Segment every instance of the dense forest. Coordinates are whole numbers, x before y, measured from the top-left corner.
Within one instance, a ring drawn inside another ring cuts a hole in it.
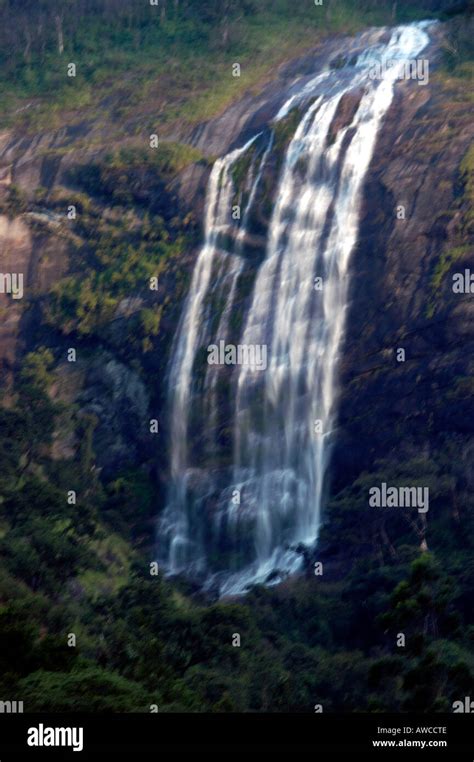
[[[1,125],[26,142],[39,132],[83,121],[96,125],[97,154],[71,164],[67,172],[68,190],[37,185],[29,193],[14,183],[0,190],[0,211],[9,221],[23,214],[38,241],[52,235],[56,245],[66,247],[71,264],[45,293],[35,293],[25,301],[21,349],[15,361],[3,367],[0,433],[0,697],[23,700],[26,711],[148,712],[154,705],[167,712],[313,712],[318,705],[326,712],[451,711],[452,702],[472,693],[474,673],[474,510],[471,481],[457,458],[457,438],[439,435],[428,463],[420,455],[399,462],[392,452],[331,496],[317,549],[305,558],[305,573],[273,587],[255,586],[245,597],[217,601],[187,580],[168,580],[153,568],[155,521],[163,502],[165,455],[146,434],[140,434],[136,458],[102,459],[97,410],[66,390],[78,381],[65,372],[65,356],[72,345],[87,363],[99,352],[102,364],[119,361],[134,370],[156,410],[163,405],[162,379],[180,303],[189,284],[189,257],[203,238],[197,215],[181,213],[173,182],[180,171],[195,164],[208,171],[213,159],[179,139],[168,141],[152,159],[143,149],[142,136],[157,128],[172,134],[177,123],[193,126],[219,113],[249,88],[267,80],[274,68],[323,38],[426,17],[441,19],[447,27],[437,77],[459,93],[472,78],[473,3],[452,0],[329,0],[317,14],[314,3],[285,0],[162,0],[156,5],[136,0],[0,0]],[[364,501],[369,484],[422,477],[429,483],[433,501],[429,525],[429,551],[421,553],[419,527],[399,516],[391,522],[388,540],[385,526]],[[463,156],[453,207],[445,213],[456,221],[460,249],[473,243],[474,155]],[[170,287],[159,301],[147,292],[139,310],[117,323],[117,308],[154,275]],[[445,394],[459,403],[472,393],[472,379],[452,378]],[[79,212],[74,228],[62,222],[53,233],[44,211],[53,217],[70,204]],[[237,59],[243,66],[242,79],[229,84],[229,64]],[[45,148],[51,162],[69,149]],[[76,63],[77,77],[67,78],[67,63]],[[396,645],[401,632],[407,645]]]
[[[456,65],[468,54],[471,30],[464,20],[472,11],[472,0],[328,0],[320,7],[310,0],[294,4],[287,0],[217,0],[203,4],[197,0],[162,0],[153,5],[143,0],[66,0],[60,3],[55,0],[3,0],[0,4],[0,64],[2,68],[1,94],[4,105],[0,120],[51,125],[51,119],[66,120],[69,110],[96,108],[107,95],[108,112],[115,98],[121,101],[118,116],[124,130],[127,118],[145,100],[156,99],[156,87],[161,84],[166,91],[163,106],[158,112],[159,124],[190,117],[201,119],[220,108],[274,69],[278,63],[325,36],[341,32],[353,32],[373,24],[395,24],[429,16],[455,19],[451,41],[446,46],[446,54]],[[228,64],[235,60],[241,63],[243,71],[237,81],[228,82]],[[24,98],[44,97],[31,112]],[[76,77],[65,76],[69,62],[77,64]],[[94,117],[104,119],[103,109]],[[143,130],[147,122],[142,118],[141,125]]]

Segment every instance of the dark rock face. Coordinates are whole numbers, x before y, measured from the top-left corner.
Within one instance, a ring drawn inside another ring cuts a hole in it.
[[[463,213],[463,185],[459,167],[472,137],[468,103],[456,87],[447,85],[435,74],[426,88],[411,82],[398,84],[396,97],[380,133],[363,200],[359,241],[353,257],[346,341],[341,358],[341,384],[339,426],[333,457],[333,492],[341,488],[383,456],[405,458],[429,450],[448,434],[458,439],[460,458],[467,464],[472,448],[468,438],[473,424],[466,381],[471,372],[473,296],[454,294],[451,287],[452,271],[470,266],[466,258],[457,260],[434,287],[433,279],[444,252],[457,245],[458,225]],[[78,397],[79,405],[99,418],[94,440],[101,466],[108,472],[140,460],[143,444],[136,431],[150,415],[149,396],[164,400],[165,358],[144,362],[144,382],[113,351],[121,341],[112,337],[110,350],[99,347]],[[352,39],[335,37],[279,69],[258,94],[248,94],[214,119],[191,132],[167,137],[192,144],[209,157],[221,155],[258,132],[268,133],[268,123],[287,98],[327,63],[351,60],[371,42],[385,38],[387,31],[370,30]],[[0,136],[0,186],[17,185],[28,197],[41,185],[50,192],[67,182],[71,167],[96,160],[96,151],[86,146],[91,127],[83,124],[28,139],[7,133]],[[4,215],[0,217],[1,269],[13,270],[13,257],[34,285],[35,295],[40,297],[69,267],[67,247],[44,226],[37,235],[20,216],[10,220]],[[183,216],[190,211],[202,221],[209,167],[199,162],[189,166],[173,181],[171,189]],[[260,259],[279,168],[277,153],[264,173],[262,201],[256,208],[245,250],[250,263]],[[9,315],[0,332],[0,355],[6,369],[12,369],[28,337],[32,320],[22,320],[19,305],[9,305]],[[332,128],[334,134],[350,121],[361,94],[343,98]],[[176,301],[173,314],[176,320],[165,317],[161,330],[166,347],[170,347],[181,305]],[[182,267],[189,277],[198,251],[194,249],[184,253]],[[396,352],[405,349],[405,362],[397,362]],[[171,277],[166,286],[172,297],[174,287]],[[254,280],[248,267],[248,293]],[[436,59],[437,42],[430,53]]]
[[[327,66],[329,62],[340,59],[350,61],[359,55],[369,44],[386,39],[387,33],[385,29],[372,29],[350,38],[338,35],[322,42],[314,50],[279,67],[272,77],[257,94],[249,93],[228,108],[220,115],[192,130],[181,133],[173,134],[172,139],[190,143],[208,156],[215,157],[226,154],[230,150],[240,146],[256,134],[267,129],[269,121],[273,118],[287,99]],[[191,208],[202,218],[204,193],[208,176],[208,172],[194,165],[183,173],[176,185],[185,210]]]
[[[147,415],[149,404],[149,398],[145,386],[137,373],[107,354],[99,353],[94,359],[86,374],[84,389],[79,396],[82,414],[94,417],[96,424],[94,428],[94,448],[98,466],[103,469],[105,478],[118,469],[138,464],[146,443],[149,423]]]
[[[472,395],[473,295],[453,293],[452,273],[473,266],[467,253],[446,256],[469,242],[463,220],[467,213],[466,182],[461,165],[473,137],[469,99],[464,97],[462,84],[449,81],[436,71],[437,39],[425,54],[430,62],[431,82],[425,87],[412,80],[398,84],[394,100],[380,131],[374,157],[365,183],[358,242],[352,256],[350,295],[345,343],[341,352],[339,416],[332,461],[332,483],[316,561],[322,557],[334,574],[344,576],[357,558],[369,558],[374,547],[394,559],[406,536],[405,518],[386,519],[347,498],[343,509],[337,497],[365,475],[386,469],[405,471],[417,460],[419,473],[410,472],[410,479],[442,475],[454,495],[471,482],[474,418],[470,401]],[[263,175],[261,195],[254,216],[261,224],[250,228],[246,251],[249,256],[254,231],[263,237],[269,221],[265,206],[277,184],[279,145]],[[429,518],[409,517],[409,529],[421,553],[431,546],[438,504]],[[332,142],[340,129],[350,123],[361,94],[355,92],[341,101],[329,138]],[[355,541],[349,553],[344,539],[354,533],[354,521],[363,527],[359,545]],[[230,416],[224,401],[220,431],[223,435]],[[458,527],[454,498],[446,512]],[[232,124],[237,108],[228,116]],[[239,144],[249,135],[244,130]],[[219,552],[226,553],[221,542]]]
[[[469,406],[469,392],[464,383],[473,373],[473,296],[452,293],[452,273],[473,264],[466,255],[447,268],[440,283],[433,279],[445,252],[457,245],[458,223],[463,214],[461,164],[473,137],[469,101],[463,99],[462,86],[444,82],[435,71],[442,29],[428,52],[432,74],[428,87],[412,82],[399,83],[392,106],[383,124],[365,187],[358,244],[353,254],[346,338],[340,365],[339,424],[334,446],[332,491],[338,491],[385,457],[405,461],[421,454],[429,460],[431,452],[451,437],[458,443],[461,459],[467,468],[474,418]],[[206,140],[225,150],[223,123],[242,128],[239,144],[248,136],[248,127],[261,128],[259,118],[268,119],[269,100],[255,110],[247,99],[235,106],[197,135],[202,147]],[[361,96],[354,92],[342,100],[332,127],[333,136],[349,123]],[[263,177],[266,197],[271,197],[279,169],[271,161]],[[261,201],[254,214],[262,220],[260,233],[264,233],[269,220]],[[249,112],[246,126],[241,117],[241,108]],[[396,359],[399,348],[405,351],[405,361]]]
[[[357,91],[345,94],[342,98],[337,110],[329,131],[328,138],[328,143],[332,144],[336,138],[339,131],[350,124],[356,112],[363,94],[361,89]]]
[[[352,257],[351,301],[348,309],[346,342],[341,361],[341,389],[339,429],[334,459],[334,489],[349,483],[361,471],[370,469],[375,460],[390,456],[402,460],[424,452],[428,456],[448,436],[457,440],[461,459],[470,451],[474,417],[463,382],[473,373],[474,297],[452,293],[452,274],[469,266],[468,258],[461,258],[445,271],[439,283],[433,278],[444,252],[455,246],[457,221],[463,210],[460,164],[474,136],[469,117],[469,104],[435,78],[426,89],[407,84],[401,85],[379,137],[374,159],[366,184],[358,246]],[[397,362],[397,349],[405,349],[405,362]]]

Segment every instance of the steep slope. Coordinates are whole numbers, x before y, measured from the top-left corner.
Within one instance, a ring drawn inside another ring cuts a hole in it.
[[[306,711],[321,699],[326,710],[446,710],[470,689],[474,670],[468,650],[472,636],[472,397],[472,296],[453,293],[452,275],[469,267],[472,238],[472,127],[469,120],[472,101],[463,78],[445,73],[442,50],[447,31],[442,25],[430,51],[431,75],[427,87],[401,81],[380,131],[365,185],[359,240],[352,257],[346,340],[340,355],[339,425],[332,458],[332,487],[316,552],[303,550],[305,578],[293,578],[273,590],[257,588],[244,600],[209,605],[190,582],[169,583],[150,575],[156,517],[164,507],[168,479],[166,378],[171,346],[200,247],[204,192],[215,156],[243,144],[324,61],[339,67],[381,32],[375,29],[353,39],[333,38],[283,67],[276,78],[199,126],[174,126],[152,160],[141,136],[105,146],[90,123],[33,135],[11,128],[1,140],[2,201],[0,270],[25,272],[25,298],[14,302],[2,294],[4,317],[0,345],[4,385],[1,458],[1,638],[14,655],[15,673],[5,659],[2,695],[23,697],[28,708],[144,710],[157,701],[165,710]],[[245,245],[246,256],[259,262],[283,155],[296,126],[290,115],[276,136],[279,146],[265,173],[264,188]],[[368,507],[368,489],[383,482],[430,485],[431,503],[427,516],[389,514]],[[345,100],[333,125],[334,135],[351,121],[358,98]],[[406,651],[395,649],[395,636],[403,627],[409,639]],[[71,630],[79,634],[77,652],[64,646]],[[229,646],[233,632],[242,633],[243,649]],[[159,436],[150,433],[150,418],[159,420]],[[405,362],[396,361],[396,349],[405,348]],[[76,219],[66,217],[69,205],[76,206]],[[314,562],[323,562],[324,573],[316,576]],[[153,277],[159,277],[158,292],[149,287]],[[76,349],[76,362],[67,361],[70,348]],[[75,489],[76,503],[64,498]],[[402,204],[406,219],[396,217]]]

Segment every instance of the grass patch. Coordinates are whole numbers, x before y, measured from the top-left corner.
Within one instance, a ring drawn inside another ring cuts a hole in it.
[[[191,4],[170,8],[163,18],[156,9],[145,4],[132,10],[112,1],[108,9],[99,4],[71,0],[82,11],[69,14],[75,20],[64,19],[64,52],[59,54],[53,21],[46,15],[39,31],[35,14],[47,13],[39,8],[25,15],[24,23],[35,27],[32,49],[25,52],[25,41],[12,25],[10,39],[0,37],[0,63],[5,71],[0,90],[3,107],[0,117],[4,126],[17,125],[33,130],[55,127],[66,122],[72,110],[97,121],[104,109],[113,114],[118,129],[128,120],[135,121],[137,130],[143,127],[145,115],[157,128],[180,119],[194,123],[218,113],[245,91],[273,75],[279,63],[314,45],[324,37],[336,33],[352,34],[368,26],[403,22],[430,15],[421,3],[398,2],[395,15],[392,1],[358,3],[354,0],[340,0],[317,7],[308,0],[297,4],[284,0],[272,4],[249,2],[236,4],[226,12],[225,7],[196,11]],[[0,9],[0,20],[6,29],[9,24],[8,9]],[[235,61],[241,64],[241,77],[232,77],[232,65]],[[76,64],[76,77],[68,77],[68,66],[71,62]]]
[[[126,541],[117,534],[106,534],[100,539],[90,541],[91,550],[95,553],[102,569],[88,569],[79,575],[77,579],[87,595],[92,598],[96,598],[102,595],[111,594],[116,592],[128,582],[132,553]]]
[[[449,249],[442,254],[437,264],[431,280],[431,284],[432,288],[437,290],[441,287],[444,280],[454,263],[468,256],[470,252],[470,246],[460,246]]]
[[[156,149],[138,147],[134,146],[120,149],[116,153],[108,154],[105,158],[105,166],[118,170],[122,169],[133,170],[138,170],[144,167],[151,168],[162,174],[167,179],[172,178],[191,164],[200,162],[206,165],[210,163],[199,150],[187,144],[172,142],[161,142]]]

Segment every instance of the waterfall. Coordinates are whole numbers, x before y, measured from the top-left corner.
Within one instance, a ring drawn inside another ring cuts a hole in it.
[[[216,586],[221,594],[242,593],[251,583],[275,581],[301,568],[303,547],[313,547],[318,535],[336,417],[338,358],[341,350],[346,316],[350,257],[356,243],[363,183],[373,154],[378,131],[393,98],[396,83],[407,60],[412,60],[428,45],[427,22],[394,28],[388,43],[371,46],[350,66],[322,71],[286,101],[274,118],[273,129],[297,107],[302,116],[284,155],[268,228],[263,260],[256,262],[245,257],[244,242],[251,233],[251,216],[259,202],[262,180],[273,150],[273,133],[260,134],[215,163],[208,185],[204,244],[198,257],[175,341],[169,375],[170,449],[170,486],[167,505],[158,525],[158,554],[169,573],[193,575],[207,587]],[[264,346],[268,364],[260,369],[254,360],[225,367],[206,363],[209,346],[229,341],[248,350]],[[231,218],[236,196],[235,170],[245,162],[245,210],[240,220]],[[338,129],[334,127],[344,96],[352,98],[353,113],[348,124]],[[390,61],[379,79],[367,76],[374,63]]]

